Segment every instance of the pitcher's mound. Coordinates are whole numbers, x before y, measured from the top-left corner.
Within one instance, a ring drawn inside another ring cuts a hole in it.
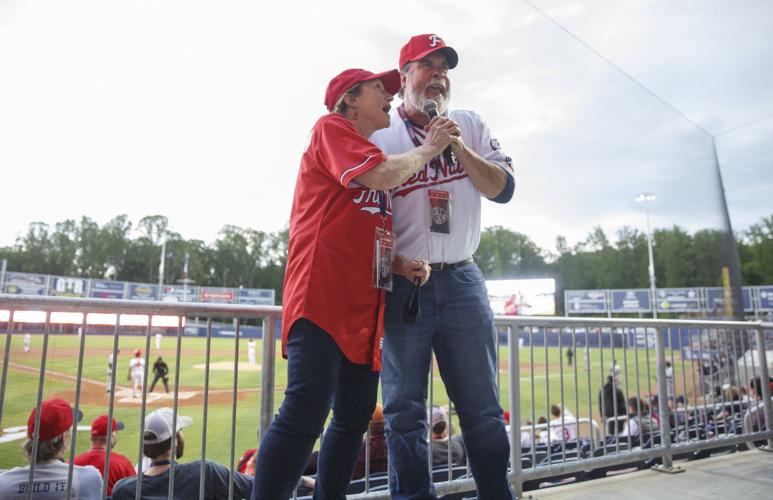
[[[228,371],[232,372],[234,368],[234,363],[229,361],[222,361],[218,362],[214,362],[210,363],[210,370],[215,371]],[[252,371],[256,372],[261,370],[261,364],[251,364],[243,362],[239,362],[238,367],[239,371]],[[207,366],[203,363],[192,366],[196,369],[204,370]]]

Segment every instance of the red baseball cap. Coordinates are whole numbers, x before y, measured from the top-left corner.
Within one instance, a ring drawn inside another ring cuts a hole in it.
[[[452,47],[446,45],[442,38],[434,34],[420,34],[412,37],[402,48],[400,52],[399,63],[399,68],[403,68],[407,63],[419,60],[431,53],[439,51],[445,56],[449,69],[455,68],[458,63],[458,55]]]
[[[71,427],[75,416],[79,422],[84,415],[79,410],[76,416],[73,409],[67,401],[58,398],[56,399],[42,401],[41,406],[39,437],[40,440],[50,440],[62,434]],[[28,439],[32,439],[34,430],[37,408],[34,407],[28,419],[27,434]]]
[[[95,437],[106,437],[108,434],[108,415],[101,415],[92,421],[91,426],[91,435]],[[112,420],[111,432],[124,429],[124,424],[120,421],[116,421],[114,417]]]
[[[332,112],[339,99],[350,89],[355,85],[361,82],[380,79],[388,93],[393,95],[397,93],[400,88],[400,76],[399,71],[393,69],[376,74],[363,69],[346,69],[329,82],[326,92],[324,103],[327,109]]]

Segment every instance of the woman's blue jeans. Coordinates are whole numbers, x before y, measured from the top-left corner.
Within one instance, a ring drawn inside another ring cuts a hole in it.
[[[324,434],[320,451],[314,495],[314,499],[344,499],[357,460],[363,434],[366,430],[376,403],[379,375],[368,366],[354,364],[345,357],[333,339],[317,325],[306,319],[300,319],[292,325],[287,342],[288,366],[288,381],[284,402],[261,442],[257,459],[252,500],[272,500],[289,498],[298,482],[332,406],[333,417]]]

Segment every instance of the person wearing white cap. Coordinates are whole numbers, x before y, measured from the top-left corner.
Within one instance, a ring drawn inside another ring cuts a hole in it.
[[[23,448],[30,461],[35,463],[34,476],[32,486],[32,499],[62,499],[66,497],[68,471],[69,465],[63,461],[70,446],[71,433],[74,420],[80,421],[83,415],[79,411],[76,415],[69,403],[61,399],[43,400],[41,404],[36,457],[31,457],[35,435],[34,431],[37,409],[33,409],[28,419],[27,434],[28,439]],[[103,480],[98,470],[92,466],[83,467],[74,465],[71,488],[71,498],[85,500],[97,500],[101,498]],[[0,474],[0,500],[26,500],[29,486],[29,466],[15,468]]]
[[[173,498],[179,499],[199,498],[200,477],[202,464],[200,460],[183,464],[177,463],[175,459],[182,458],[184,450],[183,428],[190,426],[193,422],[191,417],[178,415],[175,423],[172,408],[162,408],[149,413],[145,419],[145,431],[143,437],[143,454],[151,459],[151,466],[141,478],[141,498],[168,498],[170,468],[174,465],[174,487]],[[204,464],[204,499],[222,499],[229,497],[229,470],[221,465],[207,460]],[[135,499],[137,476],[122,479],[113,487],[112,500]],[[249,498],[252,491],[252,477],[233,471],[233,499]],[[175,449],[173,453],[171,446],[173,434],[175,437]]]

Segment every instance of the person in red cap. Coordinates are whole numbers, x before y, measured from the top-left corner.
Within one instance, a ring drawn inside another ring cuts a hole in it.
[[[413,289],[411,281],[396,276],[392,291],[385,296],[382,390],[390,459],[390,490],[393,498],[434,498],[436,494],[429,472],[427,443],[426,382],[434,349],[441,375],[456,409],[480,500],[511,498],[513,494],[507,480],[509,446],[496,387],[496,347],[493,332],[493,318],[483,275],[472,259],[480,240],[482,197],[501,204],[512,199],[515,183],[511,159],[504,153],[481,117],[473,111],[448,110],[452,89],[450,72],[459,62],[458,53],[439,36],[431,33],[413,36],[402,48],[399,56],[402,104],[391,112],[391,125],[369,137],[385,154],[400,154],[427,141],[425,128],[434,115],[450,118],[460,131],[447,150],[431,159],[416,173],[391,191],[397,252],[408,259],[429,261],[433,273],[428,285],[420,289],[419,322],[404,321],[402,311]]]
[[[34,465],[34,474],[32,485],[29,484],[29,476],[30,466],[17,467],[0,474],[0,498],[6,500],[25,500],[31,486],[33,498],[65,498],[69,485],[71,492],[71,497],[86,500],[100,500],[103,485],[102,478],[94,467],[73,466],[72,482],[68,485],[67,479],[69,466],[64,460],[70,444],[73,420],[81,421],[82,415],[79,411],[76,416],[69,403],[61,399],[50,399],[41,402],[39,430],[35,437],[35,424],[37,409],[33,409],[28,419],[27,430],[27,440],[23,447],[26,456]],[[37,449],[33,458],[34,443],[37,439]]]
[[[282,352],[288,360],[288,379],[284,402],[260,444],[252,499],[288,498],[300,477],[332,406],[334,412],[320,448],[315,495],[324,498],[342,498],[351,479],[362,439],[376,404],[384,291],[391,286],[393,272],[421,284],[429,277],[426,261],[405,259],[395,254],[391,229],[391,205],[387,190],[404,182],[425,163],[449,145],[458,131],[450,119],[438,118],[428,123],[426,143],[401,154],[387,156],[367,139],[376,130],[389,126],[391,102],[399,87],[399,71],[393,70],[376,74],[363,69],[346,69],[330,81],[323,101],[329,113],[319,119],[311,131],[310,142],[302,156],[291,213],[288,255],[283,295]]]
[[[124,429],[124,422],[117,421],[113,418],[110,430],[108,430],[108,415],[101,415],[92,421],[91,428],[91,441],[92,445],[90,450],[75,457],[73,462],[77,465],[83,466],[90,465],[96,468],[102,475],[105,479],[104,469],[105,470],[107,438],[109,435],[111,442],[110,446],[111,450],[109,457],[109,473],[107,477],[107,496],[111,495],[114,484],[119,480],[136,474],[134,467],[127,457],[114,451],[116,443],[116,431]]]
[[[142,353],[140,349],[136,349],[134,352],[134,358],[130,360],[128,369],[127,380],[130,380],[132,385],[132,397],[138,397],[142,395],[145,370],[145,361],[142,357]]]

